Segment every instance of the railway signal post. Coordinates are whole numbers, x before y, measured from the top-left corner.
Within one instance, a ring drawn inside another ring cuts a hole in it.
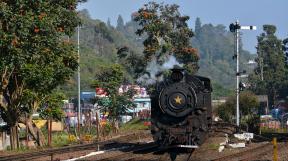
[[[234,58],[236,58],[236,124],[239,128],[239,96],[240,92],[239,85],[240,81],[239,80],[242,72],[239,71],[239,30],[256,30],[256,26],[240,26],[238,19],[235,23],[231,23],[229,26],[230,31],[234,33],[235,43],[235,53],[233,57]]]

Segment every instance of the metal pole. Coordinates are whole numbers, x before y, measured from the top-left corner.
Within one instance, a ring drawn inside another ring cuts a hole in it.
[[[80,33],[79,29],[80,31],[80,27],[78,24],[77,31],[77,44],[78,60],[78,77],[77,75],[78,81],[78,129],[79,131],[77,132],[80,132],[80,128],[81,116],[81,107],[80,92],[80,41],[79,36],[80,38],[79,33],[80,35],[79,31]]]
[[[236,66],[237,66],[236,69],[236,98],[237,96],[236,101],[237,101],[236,104],[236,125],[239,126],[239,73],[240,75],[239,70],[239,30],[237,27],[236,32],[236,61],[237,59]],[[239,25],[239,21],[237,20],[236,22],[236,26]]]

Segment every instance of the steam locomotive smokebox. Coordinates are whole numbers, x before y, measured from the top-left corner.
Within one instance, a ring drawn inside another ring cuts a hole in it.
[[[151,97],[151,131],[154,141],[163,146],[179,145],[187,147],[193,147],[201,145],[204,141],[207,133],[211,125],[212,118],[211,99],[211,94],[212,90],[211,86],[210,79],[203,77],[187,74],[183,68],[179,67],[174,67],[169,78],[157,84],[154,92]]]

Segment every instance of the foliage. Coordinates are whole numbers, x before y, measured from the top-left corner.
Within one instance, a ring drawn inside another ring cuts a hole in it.
[[[72,135],[65,131],[57,131],[52,133],[53,136],[51,137],[53,138],[52,141],[52,147],[61,147],[65,146],[70,145],[77,142],[77,139],[75,135]],[[47,138],[48,136],[48,132],[47,128],[42,128],[41,131],[43,131],[44,136]]]
[[[5,103],[1,102],[2,114],[10,126],[13,125],[18,121],[21,114],[20,103],[24,89],[28,89],[37,93],[48,93],[58,85],[64,83],[78,66],[77,61],[77,56],[74,49],[74,45],[64,39],[66,35],[71,36],[75,28],[79,23],[77,16],[76,8],[78,1],[74,0],[58,1],[16,1],[1,1],[0,8],[0,37],[1,41],[0,46],[1,51],[0,68],[1,81],[0,85],[1,101],[4,96]]]
[[[245,124],[244,125],[248,124],[248,126],[253,126],[255,119],[259,115],[257,115],[259,104],[256,95],[249,91],[245,91],[240,93],[239,103],[241,119],[241,124]],[[228,97],[227,101],[223,104],[218,106],[217,110],[217,114],[218,114],[220,118],[227,122],[231,122],[232,123],[234,121],[236,113],[236,96],[232,95],[233,96]]]
[[[236,105],[234,101],[233,100],[232,96],[230,96],[226,101],[225,103],[218,106],[217,109],[217,113],[220,118],[225,121],[228,122],[232,123],[235,116]]]
[[[232,90],[225,88],[221,85],[217,83],[212,82],[213,91],[212,94],[212,99],[219,99],[221,97],[225,97],[233,94],[233,90]]]
[[[132,131],[139,130],[147,130],[148,128],[148,126],[145,126],[143,121],[139,119],[133,119],[128,122],[122,125],[120,128],[121,131],[130,131],[134,130]]]
[[[77,60],[78,58],[73,44],[67,41],[68,36],[72,36],[75,28],[79,23],[76,7],[81,0],[47,1],[38,0],[32,1],[4,0],[0,2],[0,48],[1,52],[0,59],[0,101],[1,115],[10,127],[11,133],[11,142],[12,148],[18,147],[17,140],[17,130],[16,125],[20,120],[23,113],[22,104],[31,105],[31,99],[23,99],[24,94],[27,96],[39,97],[36,101],[38,103],[40,97],[49,93],[59,85],[64,83],[73,73],[77,68],[78,65]],[[23,102],[21,101],[29,100],[29,102]],[[34,105],[31,109],[35,109]]]
[[[192,38],[192,43],[194,47],[198,49],[200,57],[199,65],[200,67],[198,72],[200,75],[209,77],[214,82],[226,88],[232,89],[235,85],[235,77],[236,61],[232,59],[234,51],[234,37],[232,33],[225,28],[227,27],[221,24],[217,25],[207,24],[202,24],[200,18],[197,18],[195,24],[195,37]],[[240,53],[240,71],[245,70],[249,73],[252,69],[246,64],[248,60],[252,59],[252,55],[250,55],[248,51],[243,50],[241,40],[240,41],[240,47],[239,45]]]
[[[117,54],[118,58],[118,62],[124,67],[127,73],[129,73],[129,75],[125,74],[125,81],[134,83],[133,82],[133,78],[135,80],[140,77],[142,71],[144,71],[145,62],[142,60],[144,59],[143,56],[136,54],[133,50],[129,50],[129,48],[125,46],[123,47],[118,49]],[[129,76],[132,77],[132,81],[131,78],[129,81]]]
[[[61,147],[66,146],[70,144],[72,143],[70,142],[75,142],[74,138],[75,139],[76,138],[71,137],[71,135],[70,135],[66,132],[57,132],[55,133],[54,131],[53,135],[52,144],[53,147]]]
[[[55,120],[61,121],[63,116],[64,116],[64,112],[63,112],[62,108],[64,104],[63,99],[64,101],[65,97],[64,94],[60,93],[52,93],[46,98],[44,103],[40,110],[40,117],[46,119],[51,119],[51,118]]]
[[[91,19],[87,14],[82,11],[79,11],[83,26],[80,30],[80,52],[81,58],[80,62],[81,70],[81,90],[94,90],[89,86],[91,81],[97,73],[99,73],[101,66],[107,66],[117,62],[125,67],[125,82],[133,82],[135,78],[139,78],[145,69],[145,64],[143,52],[144,47],[142,42],[148,37],[145,33],[138,37],[135,33],[141,26],[133,19],[139,15],[138,12],[132,13],[132,20],[125,23],[123,30],[118,30],[112,26],[105,25],[100,25],[101,21]],[[233,34],[228,31],[227,30],[224,25],[202,24],[199,17],[197,32],[195,27],[195,37],[192,37],[192,41],[193,47],[197,48],[201,59],[200,59],[199,64],[200,68],[197,74],[211,78],[211,80],[227,89],[232,89],[235,85],[235,62],[232,58],[234,50]],[[76,75],[64,86],[59,89],[69,96],[77,96],[77,88],[75,88],[77,81],[77,76]],[[253,59],[253,55],[250,54],[242,49],[241,40],[240,43],[240,70],[245,70],[249,73],[252,69],[247,67],[246,62],[251,59]],[[128,51],[124,51],[126,57],[117,58],[119,49],[126,48],[127,47]],[[69,40],[77,41],[77,36],[75,35]]]
[[[107,123],[103,125],[101,129],[102,131],[103,136],[106,136],[111,133],[112,129],[112,127],[110,123],[108,121]]]
[[[84,11],[79,11],[79,15],[81,18],[82,28],[80,28],[80,59],[81,81],[81,90],[86,91],[94,90],[90,85],[92,80],[94,80],[94,76],[101,72],[102,66],[107,66],[111,65],[117,61],[117,52],[120,47],[126,46],[130,49],[129,52],[132,51],[136,56],[141,55],[140,50],[141,46],[137,46],[142,43],[135,44],[136,34],[133,32],[131,36],[126,36],[123,32],[131,28],[134,30],[134,28],[130,27],[124,26],[125,30],[120,31],[112,26],[108,26],[104,23],[99,20],[94,20],[90,18]],[[77,81],[77,75],[74,75],[67,83],[59,88],[59,90],[64,92],[68,96],[77,96],[77,88],[75,88]],[[125,78],[129,79],[129,81],[132,81],[133,74],[126,70],[125,73]],[[70,40],[73,42],[77,42],[77,35],[73,35]],[[131,25],[131,23],[128,24]]]
[[[101,71],[101,73],[97,74],[92,86],[94,87],[103,88],[106,93],[107,91],[107,98],[97,98],[96,101],[97,104],[109,113],[109,117],[113,120],[117,120],[118,118],[121,114],[125,114],[128,108],[132,108],[135,106],[132,100],[133,95],[132,95],[130,91],[120,95],[118,91],[124,79],[124,74],[123,69],[119,64],[115,64],[108,67],[104,67]]]
[[[181,63],[188,64],[189,68],[194,72],[198,69],[197,62],[199,58],[197,54],[197,50],[191,47],[189,39],[193,36],[192,30],[188,27],[187,22],[190,18],[187,16],[182,16],[178,10],[179,6],[174,4],[172,5],[157,4],[156,2],[150,2],[144,5],[144,7],[139,9],[137,14],[134,19],[135,21],[139,23],[140,27],[136,32],[139,36],[146,34],[147,36],[143,43],[144,47],[144,54],[145,62],[144,66],[147,66],[147,63],[154,59],[160,64],[164,62],[168,55],[174,54],[177,60]]]
[[[263,25],[264,32],[257,37],[258,41],[257,50],[257,57],[256,61],[258,65],[257,66],[254,71],[254,73],[249,76],[249,80],[251,85],[250,88],[258,94],[264,94],[268,95],[269,102],[269,106],[275,104],[276,99],[282,98],[288,96],[287,92],[280,93],[281,89],[287,87],[287,65],[285,65],[285,62],[282,45],[282,41],[280,40],[274,35],[276,31],[276,27],[272,25]]]
[[[108,95],[112,95],[119,92],[118,91],[118,90],[122,83],[124,79],[123,80],[123,76],[124,74],[123,69],[120,65],[116,64],[106,67],[102,67],[101,73],[99,73],[95,76],[96,78],[93,83],[93,86],[102,88],[106,91]]]
[[[121,15],[119,15],[117,20],[117,24],[116,29],[120,31],[122,30],[123,32],[124,28],[124,21]]]
[[[284,54],[285,57],[285,61],[287,66],[288,64],[288,38],[287,38],[283,40],[283,51],[285,52],[285,56]]]

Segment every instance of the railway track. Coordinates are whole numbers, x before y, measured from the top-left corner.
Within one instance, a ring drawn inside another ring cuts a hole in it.
[[[188,161],[192,161],[193,155],[192,157],[192,152],[183,154],[184,153],[172,153],[175,151],[179,151],[177,150],[165,149],[161,148],[156,144],[154,142],[150,142],[152,143],[140,144],[132,146],[117,151],[116,153],[115,151],[107,154],[103,157],[104,156],[99,156],[95,157],[85,158],[85,160],[102,161],[142,161],[146,160],[153,161],[164,161],[175,160]],[[170,159],[174,157],[174,159]]]
[[[214,159],[210,160],[213,161],[238,161],[243,160],[243,161],[248,159],[251,158],[251,155],[256,156],[261,154],[262,153],[267,151],[267,150],[271,151],[273,148],[272,144],[269,142],[268,142],[254,148],[249,149],[236,153],[235,153],[228,155],[224,156]]]
[[[105,141],[103,142],[98,142],[89,144],[79,145],[75,145],[67,147],[58,148],[52,149],[43,150],[34,152],[30,152],[21,154],[10,155],[6,156],[2,156],[0,157],[0,161],[13,161],[15,160],[20,161],[24,161],[41,157],[47,156],[51,156],[51,160],[53,160],[53,155],[58,154],[66,153],[70,152],[86,150],[99,148],[97,147],[105,144],[113,146],[114,142]]]
[[[104,157],[99,159],[95,158],[91,158],[92,160],[97,161],[121,161],[132,160],[136,158],[140,158],[145,154],[151,153],[155,152],[158,146],[153,142],[149,143],[143,144],[135,144],[126,148],[119,150],[120,152],[115,154],[107,155]],[[88,158],[87,160],[89,160]]]
[[[48,149],[39,151],[13,155],[5,156],[0,156],[0,161],[5,160],[16,160],[20,161],[36,159],[45,157],[49,159],[50,156],[52,161],[57,155],[67,153],[72,153],[78,151],[85,151],[93,150],[97,151],[99,145],[101,150],[105,151],[103,155],[91,156],[87,157],[87,159],[85,155],[85,160],[108,161],[119,160],[132,161],[147,160],[151,161],[156,160],[171,160],[170,153],[163,153],[159,155],[154,155],[161,150],[153,143],[144,143],[139,140],[141,142],[134,143],[128,142],[132,140],[130,135],[136,135],[134,134],[129,134],[124,136],[116,142],[115,140],[111,140],[87,144],[77,145],[53,149]],[[224,156],[219,156],[212,159],[212,161],[218,161],[249,160],[257,158],[257,157],[268,153],[272,151],[273,147],[271,143],[267,142],[260,145],[256,147],[245,150],[228,155]],[[217,123],[213,123],[212,130],[212,136],[222,134],[227,132],[232,134],[236,129],[235,125],[233,124],[219,122]],[[193,161],[194,157],[192,153],[186,154],[180,154],[176,160]],[[259,142],[267,141],[272,139],[261,136],[256,140],[262,140]],[[138,138],[140,136],[134,136]],[[59,158],[63,158],[63,156]]]
[[[99,148],[103,150],[107,149],[120,148],[118,147],[128,146],[131,144],[129,143],[120,143],[115,140],[116,139],[121,139],[121,137],[128,137],[132,135],[136,135],[135,134],[134,132],[133,134],[131,134],[120,136],[110,140],[96,142],[87,144],[75,145],[65,147],[49,149],[42,150],[33,152],[29,152],[25,153],[11,155],[5,156],[0,156],[0,161],[25,161],[38,158],[50,156],[51,158],[52,161],[54,156],[54,155],[68,153],[79,151],[90,150],[96,150]]]

